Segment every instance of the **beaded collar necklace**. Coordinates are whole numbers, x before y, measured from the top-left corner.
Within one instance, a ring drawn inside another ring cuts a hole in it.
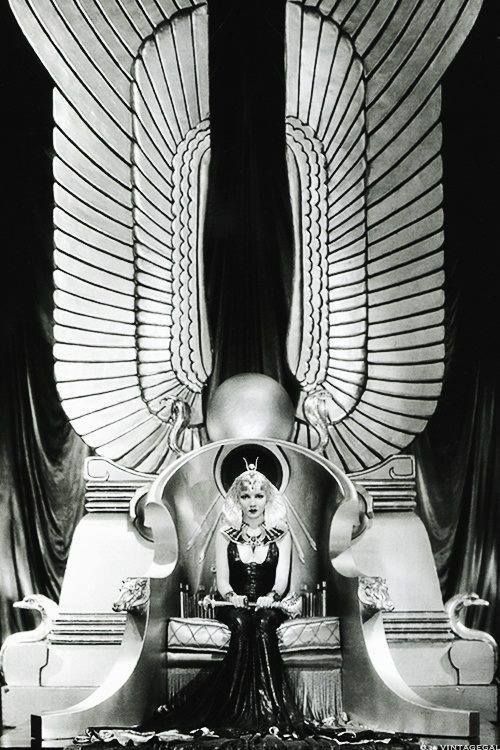
[[[245,528],[245,523],[240,528],[228,527],[223,528],[222,532],[229,540],[238,544],[247,544],[252,547],[252,552],[258,546],[264,546],[272,542],[281,539],[286,531],[277,527],[269,528],[263,524],[257,529],[251,529],[249,533],[247,528]]]
[[[263,546],[267,538],[266,527],[262,523],[258,528],[254,529],[244,522],[241,528],[241,536],[244,543],[250,545],[253,554],[257,546]]]

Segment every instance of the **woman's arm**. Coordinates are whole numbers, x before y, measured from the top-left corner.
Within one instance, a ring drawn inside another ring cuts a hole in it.
[[[229,580],[229,567],[227,551],[229,541],[220,529],[216,538],[216,566],[217,586],[220,594],[227,600],[236,607],[246,607],[247,603],[247,597],[236,594],[232,589]]]
[[[281,598],[287,589],[290,571],[291,557],[291,537],[288,531],[277,543],[279,555],[274,584],[271,592],[264,596],[258,598],[257,603],[258,607],[270,607],[276,599]]]
[[[273,590],[281,597],[285,592],[288,586],[290,572],[291,556],[291,536],[289,532],[286,533],[277,543],[279,555],[274,585]]]
[[[229,541],[225,535],[219,530],[216,537],[216,567],[217,587],[221,595],[225,598],[232,590],[229,581],[229,568],[227,552]]]

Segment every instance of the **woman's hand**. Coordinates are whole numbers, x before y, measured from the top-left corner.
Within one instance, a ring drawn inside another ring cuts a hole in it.
[[[261,596],[257,599],[256,606],[257,609],[262,608],[268,608],[272,606],[274,604],[275,600],[274,596],[267,595],[265,596]]]
[[[246,608],[248,604],[248,600],[247,596],[239,595],[233,592],[228,596],[228,600],[233,606],[242,608]]]

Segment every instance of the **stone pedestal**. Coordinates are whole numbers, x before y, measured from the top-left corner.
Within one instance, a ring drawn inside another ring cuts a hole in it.
[[[350,475],[351,479],[365,488],[373,496],[374,521],[372,526],[353,549],[356,562],[365,575],[385,577],[395,611],[384,613],[384,626],[392,657],[401,676],[418,694],[440,705],[462,708],[482,710],[486,718],[497,720],[496,684],[492,684],[495,670],[495,656],[490,644],[476,640],[460,640],[452,631],[449,618],[444,607],[432,551],[425,527],[416,513],[416,496],[415,463],[413,457],[401,455],[389,459],[374,469]]]

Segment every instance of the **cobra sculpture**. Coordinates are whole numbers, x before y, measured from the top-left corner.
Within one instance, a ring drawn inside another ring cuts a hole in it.
[[[461,619],[463,611],[472,606],[489,606],[489,601],[480,598],[476,593],[459,594],[452,597],[445,603],[445,609],[449,617],[451,628],[454,633],[462,639],[480,641],[490,644],[493,650],[495,667],[495,672],[498,664],[498,646],[493,636],[481,630],[467,627]]]
[[[3,675],[3,665],[5,653],[13,644],[23,642],[36,642],[44,640],[51,631],[54,621],[59,611],[59,605],[44,595],[36,594],[31,594],[25,596],[21,601],[17,601],[12,605],[17,608],[37,611],[41,617],[41,621],[39,625],[32,630],[15,633],[7,637],[2,646],[0,652],[0,671]]]

